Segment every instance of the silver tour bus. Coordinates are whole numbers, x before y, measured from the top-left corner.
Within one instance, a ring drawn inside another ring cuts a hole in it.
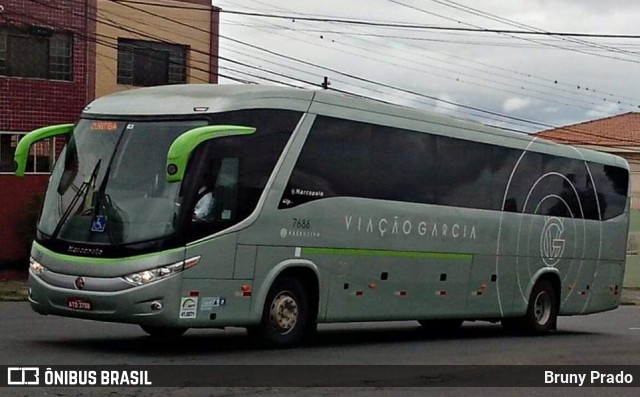
[[[449,117],[320,91],[250,86],[192,85],[148,88],[117,93],[96,100],[85,109],[78,123],[45,127],[24,136],[16,150],[17,176],[22,176],[31,144],[54,135],[67,135],[67,142],[52,172],[31,253],[29,301],[37,313],[140,325],[151,336],[178,336],[189,328],[247,327],[249,334],[270,345],[290,345],[302,342],[314,332],[318,323],[367,321],[416,320],[429,331],[451,332],[465,320],[501,321],[505,331],[538,334],[556,329],[557,315],[578,315],[615,309],[620,302],[629,219],[629,166],[621,157],[558,144]]]

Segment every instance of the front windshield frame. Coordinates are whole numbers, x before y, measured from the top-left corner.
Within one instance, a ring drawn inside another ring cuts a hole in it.
[[[277,136],[277,147],[265,151],[266,142],[249,144],[249,152],[260,154],[253,157],[246,157],[243,165],[239,165],[239,172],[244,177],[241,188],[250,188],[250,203],[238,203],[245,206],[249,204],[252,208],[241,208],[239,215],[233,217],[233,222],[193,222],[192,213],[196,204],[194,197],[197,192],[195,177],[189,170],[197,162],[198,154],[205,147],[210,146],[212,141],[234,139],[230,137],[216,138],[201,144],[194,151],[187,166],[187,172],[183,181],[174,183],[179,187],[180,213],[176,220],[175,233],[164,237],[136,243],[118,244],[99,243],[82,241],[70,241],[59,238],[54,239],[38,230],[37,240],[40,244],[54,251],[90,256],[109,257],[123,257],[137,255],[184,246],[188,243],[216,233],[222,228],[228,228],[242,221],[244,216],[253,212],[264,192],[268,188],[267,182],[275,170],[275,165],[284,153],[284,149],[290,140],[304,113],[300,110],[272,108],[251,108],[247,109],[226,110],[221,112],[190,116],[150,116],[130,117],[122,116],[114,117],[86,115],[85,119],[120,122],[173,122],[206,121],[205,125],[239,125],[258,128],[256,133],[251,135],[260,140],[262,136]],[[101,165],[100,174],[107,166]],[[59,161],[63,161],[63,156],[59,156]],[[259,167],[262,171],[255,173]]]
[[[169,192],[159,196],[167,203],[171,201],[171,216],[163,221],[173,223],[178,215],[174,213],[179,207],[180,184],[166,182],[166,154],[171,143],[180,135],[188,130],[208,124],[209,120],[205,117],[173,119],[144,118],[140,119],[129,118],[116,120],[104,118],[87,117],[79,121],[61,153],[52,173],[38,227],[37,240],[53,249],[71,252],[68,247],[80,247],[80,252],[100,252],[100,256],[113,256],[105,253],[112,250],[116,257],[119,251],[129,251],[126,247],[132,247],[131,255],[138,251],[135,247],[141,245],[166,246],[166,241],[175,239],[175,223],[166,232],[143,235],[149,230],[148,223],[143,227],[130,227],[125,231],[116,227],[120,223],[121,229],[126,228],[126,222],[110,222],[100,233],[92,226],[100,216],[114,221],[116,211],[107,212],[119,205],[115,197],[127,192],[124,188],[117,192],[118,182],[127,181],[132,189],[138,188],[136,181],[144,180],[143,174],[151,169],[157,176],[152,182]],[[151,208],[149,198],[140,196],[146,203],[137,206],[137,210],[128,212],[130,218],[136,218],[136,212],[143,212],[137,219],[144,217],[144,210]],[[153,167],[132,167],[130,163],[137,157],[138,163],[151,161],[153,155]],[[108,137],[92,135],[98,145],[88,145],[92,141],[82,142],[90,133],[112,135]],[[107,126],[103,132],[92,130],[91,124]],[[94,156],[93,162],[82,158],[90,155]],[[85,250],[89,246],[100,249]],[[145,144],[143,135],[149,140]],[[172,246],[180,244],[175,241]],[[158,139],[163,143],[158,145]]]

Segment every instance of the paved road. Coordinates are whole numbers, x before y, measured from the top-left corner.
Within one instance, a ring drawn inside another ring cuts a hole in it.
[[[558,332],[552,336],[536,338],[504,336],[499,326],[483,323],[465,323],[459,335],[452,338],[437,338],[425,336],[415,322],[322,325],[314,345],[288,350],[265,350],[251,346],[242,329],[214,330],[191,330],[176,342],[162,344],[149,338],[135,326],[94,322],[36,315],[25,303],[0,303],[0,365],[68,365],[205,364],[392,364],[497,364],[519,365],[526,364],[580,364],[587,365],[610,364],[640,364],[640,306],[626,306],[612,312],[580,317],[560,318]],[[585,395],[638,396],[638,389],[526,389],[504,388],[470,390],[466,389],[347,389],[305,389],[305,395],[334,395],[347,390],[349,395],[480,395],[494,396],[529,395]],[[301,390],[283,388],[235,389],[172,389],[171,396],[226,395],[301,395]],[[75,396],[103,395],[104,389],[99,393],[84,389],[50,389],[0,391],[0,395]],[[119,389],[117,395],[164,395],[156,390]]]

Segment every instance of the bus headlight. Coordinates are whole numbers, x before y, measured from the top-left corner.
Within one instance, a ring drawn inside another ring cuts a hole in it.
[[[136,286],[144,285],[167,278],[196,265],[200,261],[200,256],[194,257],[184,261],[148,270],[135,273],[124,277],[127,282]]]
[[[41,264],[34,259],[30,257],[30,270],[36,275],[40,275],[47,271],[47,269]]]

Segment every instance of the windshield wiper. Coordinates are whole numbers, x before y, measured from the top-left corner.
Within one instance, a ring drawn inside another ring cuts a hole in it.
[[[94,182],[97,177],[98,171],[99,171],[102,159],[99,159],[96,164],[88,180],[82,183],[80,187],[73,197],[70,204],[67,208],[58,222],[51,236],[51,239],[55,239],[59,233],[62,227],[72,212],[77,203],[80,199],[84,200],[86,196]]]
[[[112,160],[107,167],[101,183],[97,190],[94,209],[94,213],[97,217],[99,210],[102,210],[103,215],[105,218],[105,222],[109,220],[109,216],[107,212],[107,205],[111,208],[117,213],[118,210],[113,205],[109,197],[105,192],[108,179],[111,171],[112,165]],[[106,225],[106,230],[107,234],[110,244],[115,246],[117,250],[119,245],[118,241],[114,237],[112,233],[111,228]]]

